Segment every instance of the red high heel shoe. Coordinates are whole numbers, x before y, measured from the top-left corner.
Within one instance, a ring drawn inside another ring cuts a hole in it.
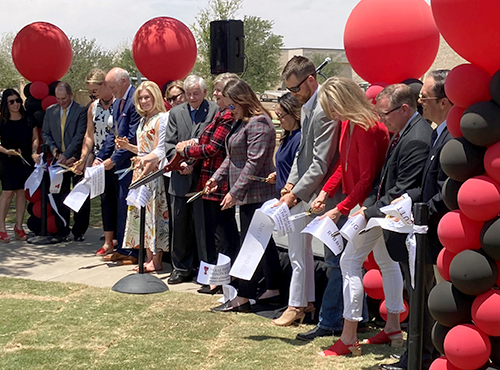
[[[324,351],[319,353],[322,356],[338,356],[347,355],[351,353],[354,356],[360,356],[362,353],[361,347],[358,340],[354,345],[345,345],[339,338],[331,347]]]
[[[15,236],[16,240],[20,240],[25,241],[28,239],[27,235],[21,227],[20,231],[16,226],[14,226]]]
[[[401,334],[401,330],[396,331],[389,333],[387,333],[383,330],[376,335],[370,338],[365,339],[363,343],[368,344],[376,344],[374,345],[382,344],[386,344],[390,343],[392,347],[401,348],[404,342]]]
[[[0,232],[0,242],[5,243],[6,243],[10,242],[10,238],[6,232]]]

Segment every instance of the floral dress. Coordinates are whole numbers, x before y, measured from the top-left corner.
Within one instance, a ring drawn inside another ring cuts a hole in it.
[[[152,181],[145,185],[149,190],[151,197],[146,206],[145,235],[145,248],[150,250],[155,254],[159,251],[168,251],[169,247],[168,240],[169,239],[168,228],[169,216],[168,212],[166,194],[163,178],[163,176]],[[159,113],[147,120],[143,117],[137,130],[137,135],[138,155],[143,156],[151,152],[155,149],[156,125],[163,113]],[[139,248],[140,228],[140,209],[130,204],[128,208],[124,240],[124,248]],[[142,170],[136,169],[133,174],[133,182],[142,176]]]

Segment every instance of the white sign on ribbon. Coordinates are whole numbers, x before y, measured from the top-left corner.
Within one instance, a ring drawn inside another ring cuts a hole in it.
[[[352,242],[354,238],[358,235],[360,231],[364,229],[367,223],[366,219],[360,214],[356,215],[356,216],[349,218],[341,229],[340,234],[348,241]]]
[[[87,167],[85,171],[85,179],[88,179],[87,185],[90,186],[90,198],[92,199],[99,195],[104,194],[105,184],[105,169],[103,163],[102,165],[91,167]]]
[[[218,260],[216,265],[206,263],[201,260],[200,265],[198,272],[197,282],[201,284],[210,285],[224,285],[229,284],[231,280],[229,274],[231,267],[231,259],[227,256],[219,252]]]
[[[276,199],[271,199],[263,204],[260,210],[265,214],[271,218],[274,222],[276,228],[281,235],[287,234],[295,231],[293,223],[289,220],[290,216],[290,211],[287,205],[284,203],[276,207],[273,206],[280,201]]]
[[[394,204],[391,204],[380,208],[380,211],[390,216],[395,217],[402,221],[406,225],[413,225],[412,216],[411,209],[412,211],[412,201],[410,197],[405,193],[403,196],[404,199]]]
[[[148,188],[144,185],[143,185],[138,188],[129,190],[126,200],[128,205],[132,205],[138,208],[145,207],[146,207],[147,203],[151,197],[151,193]]]
[[[70,208],[75,212],[79,212],[79,211],[90,194],[90,187],[86,184],[87,180],[86,178],[78,183],[68,195],[65,199],[63,203]]]
[[[254,214],[240,251],[230,271],[230,275],[245,280],[250,280],[254,273],[264,253],[273,231],[274,227],[273,221],[265,214],[258,209]]]
[[[56,164],[54,165],[49,166],[48,170],[50,179],[50,185],[49,192],[53,194],[59,194],[60,192],[63,180],[63,173],[57,174],[58,170],[59,171],[63,169]]]
[[[34,170],[25,182],[24,189],[29,191],[30,196],[32,196],[36,190],[37,190],[41,183],[43,178],[43,176],[45,169],[45,164],[43,160],[43,153],[41,153],[40,164],[35,164],[35,168]]]
[[[385,218],[371,218],[366,225],[365,230],[368,230],[374,227],[380,226],[383,229],[399,233],[403,233],[405,234],[410,233],[413,229],[412,225],[406,225],[402,220],[394,221],[394,219],[389,218]]]
[[[302,230],[301,233],[308,233],[312,235],[320,240],[336,255],[340,254],[344,248],[343,241],[337,226],[329,217],[324,217],[321,221],[318,216],[314,220],[309,223],[307,227]]]

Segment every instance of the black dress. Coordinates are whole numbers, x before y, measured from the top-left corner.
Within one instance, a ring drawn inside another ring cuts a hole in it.
[[[31,157],[32,151],[32,134],[33,126],[30,120],[24,117],[20,120],[14,121],[0,121],[0,137],[1,145],[6,149],[21,149],[22,156],[32,165],[29,166],[24,163],[20,157],[16,156],[9,156],[0,152],[0,178],[3,190],[16,190],[23,189],[26,180],[33,171],[33,161]]]

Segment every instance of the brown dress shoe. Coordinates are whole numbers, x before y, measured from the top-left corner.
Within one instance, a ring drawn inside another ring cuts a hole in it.
[[[121,256],[126,257],[117,252],[114,252],[114,253],[103,256],[102,259],[104,261],[110,262],[114,262],[118,261],[118,260]]]
[[[124,257],[117,261],[117,265],[134,265],[138,264],[138,258],[131,256],[125,256],[121,255]]]

